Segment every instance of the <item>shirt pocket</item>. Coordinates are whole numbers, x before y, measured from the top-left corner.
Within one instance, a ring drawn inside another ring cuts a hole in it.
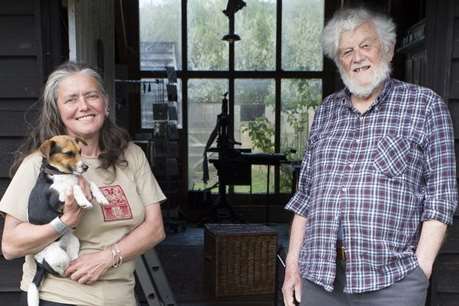
[[[405,137],[401,136],[384,136],[378,140],[376,149],[373,156],[373,164],[377,171],[381,173],[390,178],[400,176],[405,170],[407,168],[409,152],[410,152],[411,143],[409,139]]]

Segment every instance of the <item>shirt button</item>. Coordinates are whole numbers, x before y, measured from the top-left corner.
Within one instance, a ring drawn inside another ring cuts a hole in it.
[[[342,190],[342,192],[346,192],[347,190],[348,189],[344,187],[340,190]]]

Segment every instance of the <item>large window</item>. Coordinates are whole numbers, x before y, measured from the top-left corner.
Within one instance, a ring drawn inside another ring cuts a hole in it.
[[[177,71],[181,91],[185,100],[182,105],[185,112],[183,127],[186,131],[188,153],[188,189],[203,189],[215,183],[218,179],[213,165],[209,164],[210,180],[206,186],[202,181],[203,152],[207,141],[217,122],[217,115],[221,113],[223,95],[228,92],[229,110],[232,120],[230,129],[235,141],[243,143],[238,148],[250,148],[252,152],[285,153],[291,161],[301,160],[315,108],[322,100],[323,58],[320,43],[320,36],[324,21],[324,0],[245,0],[247,5],[233,15],[227,16],[221,12],[227,7],[228,0],[139,0],[140,10],[140,43],[142,76],[151,79],[164,77],[165,66],[173,66]],[[270,172],[270,191],[291,192],[291,167],[287,166]],[[267,169],[263,166],[253,166],[252,171],[252,186],[240,186],[233,188],[234,192],[265,192],[267,187]],[[231,33],[237,34],[241,39],[233,43],[221,39]],[[149,104],[143,103],[145,111],[151,112]],[[152,115],[144,114],[144,122]],[[210,158],[217,158],[216,154],[211,152]]]

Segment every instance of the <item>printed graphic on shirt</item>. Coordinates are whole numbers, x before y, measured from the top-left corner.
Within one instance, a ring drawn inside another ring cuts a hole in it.
[[[109,204],[101,207],[104,217],[104,222],[132,219],[133,217],[129,203],[125,194],[121,186],[116,185],[112,186],[99,187],[109,202]]]

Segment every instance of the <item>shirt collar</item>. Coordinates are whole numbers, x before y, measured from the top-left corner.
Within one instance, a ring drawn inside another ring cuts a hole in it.
[[[387,78],[384,82],[383,88],[381,92],[373,103],[368,110],[368,111],[375,107],[377,105],[387,100],[386,99],[386,98],[389,94],[393,86],[393,79],[389,78]],[[351,93],[347,87],[346,87],[338,93],[338,97],[341,105],[346,106],[350,108],[352,108],[351,95]]]

